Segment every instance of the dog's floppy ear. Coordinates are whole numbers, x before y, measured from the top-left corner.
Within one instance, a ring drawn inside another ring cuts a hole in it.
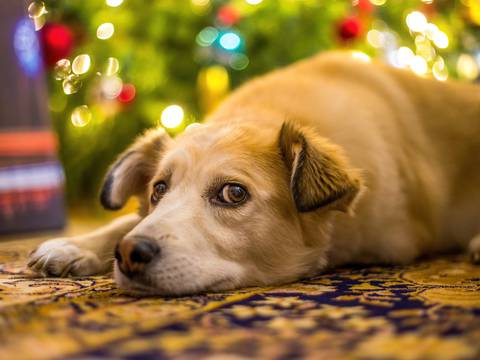
[[[151,129],[147,131],[142,135],[123,153],[118,158],[108,171],[100,194],[100,201],[104,208],[111,210],[117,210],[123,207],[128,199],[133,195],[140,196],[145,194],[147,185],[154,173],[162,154],[168,145],[172,140],[169,136],[162,128],[157,129]]]
[[[307,129],[299,130],[289,122],[285,122],[281,128],[279,142],[281,153],[290,173],[290,186],[297,209],[301,212],[307,212],[326,207],[348,213],[353,200],[359,192],[361,185],[360,178],[357,171],[350,169],[346,160],[337,147],[315,134],[306,134]]]

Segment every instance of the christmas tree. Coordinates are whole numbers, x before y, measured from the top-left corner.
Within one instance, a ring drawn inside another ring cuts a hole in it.
[[[189,124],[200,121],[233,89],[250,78],[328,49],[349,49],[368,62],[372,56],[395,66],[409,69],[419,76],[434,77],[440,82],[453,77],[473,82],[478,76],[480,61],[478,37],[480,21],[480,2],[473,0],[364,0],[342,1],[288,0],[172,0],[152,1],[130,0],[109,0],[55,1],[33,1],[27,8],[41,39],[45,64],[48,70],[50,97],[49,106],[60,143],[60,156],[66,172],[68,198],[71,204],[93,201],[107,166],[144,128],[163,125],[172,135],[180,134]]]

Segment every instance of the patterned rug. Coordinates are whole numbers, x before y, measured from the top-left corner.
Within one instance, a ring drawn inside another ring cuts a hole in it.
[[[0,359],[160,359],[165,358],[188,359],[283,359],[294,358],[317,359],[480,359],[480,268],[469,264],[463,256],[433,259],[405,267],[379,267],[342,269],[294,284],[272,288],[252,288],[239,291],[177,298],[135,298],[119,291],[108,277],[65,279],[34,279],[24,269],[25,255],[34,246],[30,241],[0,242]]]

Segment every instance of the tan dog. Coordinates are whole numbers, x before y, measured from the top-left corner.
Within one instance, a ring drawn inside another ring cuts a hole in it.
[[[45,275],[90,275],[110,271],[116,244],[115,279],[120,287],[141,293],[184,294],[208,290],[221,290],[253,285],[279,284],[316,274],[328,267],[346,263],[376,263],[395,264],[408,262],[423,254],[469,247],[473,258],[479,260],[480,244],[480,93],[479,87],[453,82],[444,83],[425,79],[379,64],[364,64],[344,53],[327,53],[298,63],[250,82],[232,94],[204,125],[188,131],[174,141],[161,130],[150,130],[122,155],[107,175],[101,198],[105,208],[120,209],[131,195],[138,196],[142,205],[139,214],[123,217],[94,233],[77,237],[51,240],[44,243],[31,255],[30,268]]]

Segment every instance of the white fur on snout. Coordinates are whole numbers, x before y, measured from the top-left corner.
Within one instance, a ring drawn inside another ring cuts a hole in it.
[[[64,239],[54,239],[42,243],[30,256],[28,265],[31,270],[44,276],[52,275],[57,276],[66,276],[70,275],[79,276],[95,274],[101,269],[101,263],[99,258],[91,251],[79,248],[76,244]]]

